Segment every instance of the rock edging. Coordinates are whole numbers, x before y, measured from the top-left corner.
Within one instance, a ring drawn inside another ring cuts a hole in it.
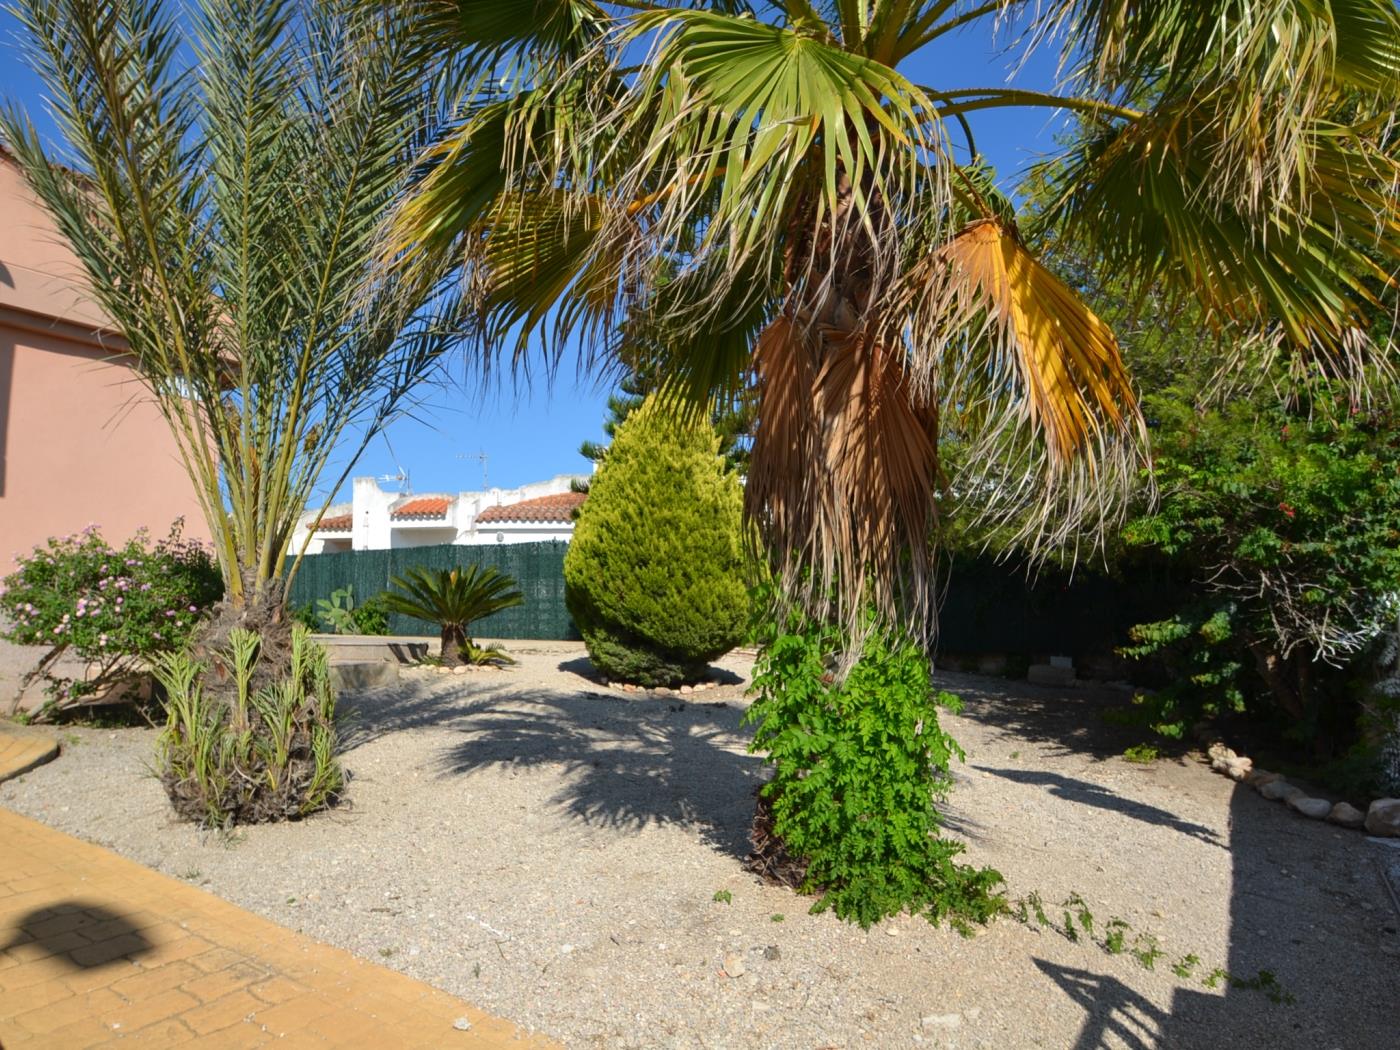
[[[1343,801],[1335,804],[1325,799],[1309,796],[1304,789],[1288,782],[1284,776],[1254,766],[1250,757],[1239,755],[1220,741],[1215,741],[1205,749],[1212,770],[1233,780],[1251,786],[1265,799],[1282,802],[1301,815],[1310,819],[1326,821],[1340,827],[1360,830],[1377,837],[1400,837],[1400,799],[1380,798],[1371,801],[1365,812]]]

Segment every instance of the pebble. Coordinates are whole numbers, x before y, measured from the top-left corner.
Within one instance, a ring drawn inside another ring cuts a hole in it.
[[[929,1015],[922,1018],[921,1023],[924,1028],[938,1028],[955,1029],[961,1027],[962,1017],[957,1013],[937,1015]]]
[[[468,1018],[464,1017],[458,1017],[453,1023],[453,1029],[460,1031],[469,1031],[472,1026]]]
[[[727,952],[723,957],[722,967],[725,975],[731,978],[742,977],[746,972],[746,966],[742,954],[735,952]]]

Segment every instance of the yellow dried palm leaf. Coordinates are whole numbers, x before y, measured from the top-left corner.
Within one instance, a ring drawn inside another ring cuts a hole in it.
[[[1085,450],[1091,439],[1103,437],[1105,428],[1123,428],[1136,418],[1136,402],[1113,331],[1069,288],[1043,266],[1019,242],[1014,233],[990,218],[969,225],[938,252],[938,260],[948,265],[948,291],[963,315],[984,310],[994,343],[1012,365],[1024,393],[1024,407],[1033,425],[1042,431],[1054,465],[1061,468]]]

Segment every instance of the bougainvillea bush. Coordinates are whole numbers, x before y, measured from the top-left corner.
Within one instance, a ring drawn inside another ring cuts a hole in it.
[[[0,636],[16,644],[48,647],[20,690],[41,678],[46,682],[48,697],[32,718],[51,718],[64,709],[116,694],[158,654],[183,648],[206,609],[219,599],[224,588],[211,552],[198,542],[181,538],[182,523],[177,521],[166,538],[152,543],[145,529],[119,547],[109,544],[94,525],[75,535],[52,539],[18,561],[19,568],[5,579],[0,597]],[[66,677],[55,672],[60,656],[73,655],[89,665],[85,678]]]

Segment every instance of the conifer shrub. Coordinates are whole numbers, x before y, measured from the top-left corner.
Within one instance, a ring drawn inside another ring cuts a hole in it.
[[[773,776],[760,790],[748,867],[766,878],[817,896],[812,912],[831,911],[864,927],[905,911],[966,930],[1006,910],[999,872],[956,862],[963,844],[940,837],[937,802],[947,794],[950,761],[965,755],[939,724],[939,709],[959,710],[959,698],[933,688],[928,658],[915,643],[897,634],[876,632],[865,642],[858,661],[842,679],[837,662],[847,649],[841,630],[792,616],[785,629],[772,631],[756,664],[753,685],[757,698],[744,719],[756,727],[752,750],[765,753]]]
[[[748,616],[740,484],[720,454],[720,438],[704,418],[686,418],[652,396],[617,428],[609,453],[591,483],[588,499],[581,509],[564,564],[566,604],[583,637],[595,669],[609,678],[649,686],[674,686],[701,678],[709,662],[743,640]]]

